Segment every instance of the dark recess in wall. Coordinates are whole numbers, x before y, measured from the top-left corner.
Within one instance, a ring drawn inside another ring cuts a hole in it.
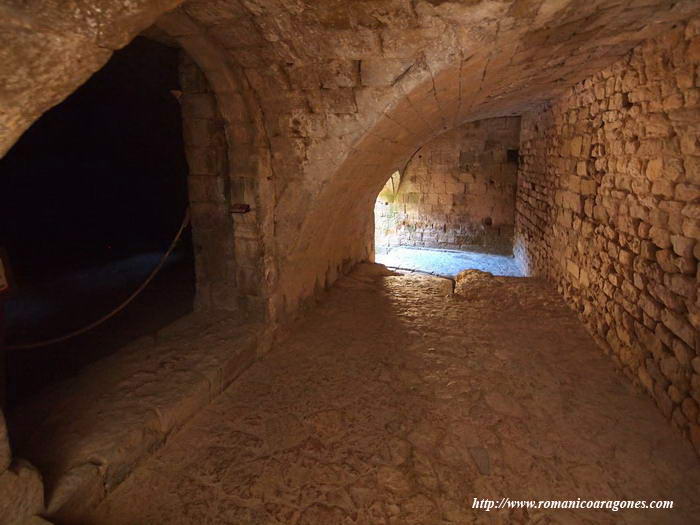
[[[187,201],[186,181],[187,167],[183,152],[179,104],[170,91],[178,89],[178,51],[144,38],[137,38],[132,44],[115,54],[108,64],[66,100],[43,115],[0,162],[0,239],[7,247],[19,278],[31,270],[62,271],[64,262],[72,270],[77,265],[90,265],[94,259],[132,253],[136,246],[153,246],[166,239],[177,226]]]
[[[0,162],[0,246],[6,247],[17,282],[17,293],[7,306],[7,342],[29,342],[66,333],[98,318],[125,299],[157,263],[179,226],[187,203],[187,165],[184,152],[180,106],[172,91],[179,90],[179,50],[139,37],[131,44],[115,54],[109,62],[66,100],[42,116]],[[171,262],[143,296],[102,329],[66,343],[40,349],[12,351],[9,356],[10,399],[26,396],[50,381],[63,378],[128,341],[191,311],[194,286],[191,238],[188,230]]]

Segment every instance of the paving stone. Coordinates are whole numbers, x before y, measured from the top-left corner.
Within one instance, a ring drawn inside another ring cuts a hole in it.
[[[129,523],[219,523],[227,519],[237,523],[327,523],[400,524],[529,523],[532,515],[471,509],[472,498],[553,499],[674,499],[674,510],[624,510],[613,519],[644,523],[691,523],[699,510],[697,496],[700,468],[690,443],[680,440],[650,399],[631,393],[562,298],[541,280],[474,274],[469,283],[485,292],[483,301],[443,294],[443,279],[413,274],[392,275],[368,265],[353,278],[361,287],[337,286],[330,291],[322,307],[312,310],[296,331],[253,366],[93,510],[82,517],[87,522],[107,525]],[[582,509],[566,514],[569,522],[613,523],[610,513]]]

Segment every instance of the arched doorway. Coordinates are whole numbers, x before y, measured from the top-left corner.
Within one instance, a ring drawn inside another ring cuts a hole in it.
[[[520,122],[518,117],[502,117],[469,122],[438,135],[415,151],[402,170],[391,175],[378,195],[375,205],[375,260],[391,267],[438,274],[451,277],[466,269],[479,269],[499,275],[521,275],[513,257],[513,234],[515,218],[516,180]]]
[[[6,340],[9,345],[31,343],[72,332],[108,312],[130,295],[157,265],[179,227],[188,204],[188,171],[180,106],[181,50],[141,37],[122,50],[64,102],[53,108],[34,124],[0,162],[1,235],[15,278],[15,292],[7,306]],[[158,276],[129,307],[93,331],[62,343],[37,348],[12,350],[8,354],[9,401],[13,403],[38,391],[43,385],[75,373],[85,365],[191,311],[194,297],[194,262],[191,232],[188,228]]]

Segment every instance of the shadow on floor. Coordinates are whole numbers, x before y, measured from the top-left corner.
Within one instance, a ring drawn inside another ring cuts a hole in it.
[[[8,350],[7,358],[8,380],[8,404],[10,408],[33,396],[46,386],[74,375],[87,365],[110,354],[131,341],[150,334],[192,311],[194,294],[194,265],[191,249],[187,246],[182,246],[172,254],[160,272],[139,296],[122,311],[93,330],[66,341],[39,348]],[[156,250],[136,254],[44,279],[35,279],[19,288],[17,296],[6,304],[8,345],[30,343],[63,335],[94,321],[120,304],[142,283],[159,261],[164,252]]]
[[[97,508],[89,509],[74,522],[104,525],[145,524],[270,524],[323,525],[340,523],[422,525],[432,524],[507,523],[685,524],[697,522],[700,467],[690,444],[674,431],[648,397],[631,391],[560,296],[545,282],[530,278],[476,276],[472,283],[478,292],[471,297],[448,294],[445,280],[418,275],[373,277],[356,272],[337,281],[322,303],[295,326],[288,338],[246,371],[149,459],[143,462]],[[495,500],[674,501],[674,509],[626,509],[616,513],[600,508],[523,509],[509,508],[488,512],[473,503],[484,498]]]

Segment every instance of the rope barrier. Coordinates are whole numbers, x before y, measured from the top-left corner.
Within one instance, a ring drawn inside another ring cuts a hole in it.
[[[168,249],[162,257],[158,264],[139,287],[124,301],[110,312],[91,323],[83,327],[61,336],[32,343],[9,345],[5,345],[6,349],[14,350],[21,349],[31,349],[50,345],[70,339],[82,334],[96,327],[109,319],[121,311],[141,293],[157,274],[161,269],[165,262],[172,252],[186,227],[190,221],[190,212],[189,207],[185,210],[184,217],[179,229],[176,234]]]

